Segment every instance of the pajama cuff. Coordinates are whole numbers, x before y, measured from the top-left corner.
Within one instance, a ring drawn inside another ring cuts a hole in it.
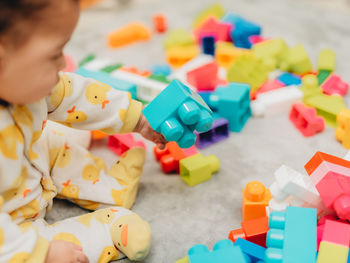
[[[137,124],[140,118],[142,111],[142,103],[138,101],[134,100],[131,100],[126,114],[125,122],[121,129],[120,129],[119,133],[128,133],[133,131]]]
[[[29,263],[43,263],[45,262],[49,246],[49,241],[44,238],[39,236],[38,239],[38,240],[30,257],[26,262]]]

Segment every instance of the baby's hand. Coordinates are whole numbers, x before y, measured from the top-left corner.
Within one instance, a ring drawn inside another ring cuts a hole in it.
[[[86,255],[82,252],[82,248],[79,246],[72,243],[61,240],[54,240],[56,241],[51,241],[49,247],[45,262],[46,263],[89,263],[89,261]]]
[[[167,142],[164,137],[164,136],[157,132],[153,130],[153,129],[143,114],[142,114],[134,130],[134,132],[140,133],[144,138],[153,142],[157,145],[158,148],[163,149],[165,148],[165,145]]]

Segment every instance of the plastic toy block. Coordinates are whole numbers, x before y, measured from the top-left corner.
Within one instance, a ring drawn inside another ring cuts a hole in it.
[[[168,35],[165,38],[164,43],[165,49],[168,49],[172,47],[183,46],[192,46],[195,44],[195,40],[192,34],[189,32],[183,29],[176,29],[171,31],[170,31]]]
[[[261,31],[261,27],[258,25],[245,19],[238,15],[231,13],[227,13],[222,19],[223,22],[227,22],[232,24],[233,25],[233,29],[231,31],[231,37],[235,45],[235,46],[243,48],[249,48],[252,46],[251,45],[249,41],[249,37],[252,35],[260,35]]]
[[[214,119],[214,121],[213,125],[209,131],[201,133],[195,132],[195,133],[197,137],[195,145],[200,149],[205,148],[209,146],[225,139],[229,137],[229,127],[228,122],[227,120],[223,118],[218,118],[220,119]]]
[[[208,180],[211,178],[211,175],[219,170],[220,164],[219,159],[214,155],[210,155],[205,157],[200,154],[196,154],[191,156],[184,159],[180,160],[180,176],[189,186],[193,186]]]
[[[140,76],[149,77],[152,73],[150,71],[146,70],[140,70],[135,67],[121,67],[119,70],[135,74]]]
[[[136,85],[131,82],[121,79],[120,79],[109,74],[104,72],[92,71],[88,70],[84,68],[80,68],[74,73],[76,73],[83,76],[88,78],[92,78],[101,82],[108,85],[117,90],[126,91],[130,93],[133,99],[137,99],[137,89]]]
[[[175,263],[189,263],[189,260],[187,256],[181,259],[176,261]]]
[[[101,140],[107,138],[109,135],[105,133],[98,130],[93,130],[92,132],[91,130],[92,138],[92,139],[97,140]]]
[[[321,88],[323,92],[324,93],[328,95],[338,94],[339,95],[344,96],[348,91],[349,86],[347,83],[343,82],[339,76],[335,74],[332,74],[322,83]]]
[[[320,88],[318,84],[318,81],[316,76],[311,74],[308,74],[302,77],[302,84],[300,88],[301,91],[303,92],[304,96],[303,100],[304,102],[309,98],[316,95],[320,95],[322,94],[322,90]]]
[[[322,71],[319,71],[317,75],[318,83],[320,85],[326,80],[331,73],[331,71],[324,70],[320,70]]]
[[[212,94],[209,99],[209,104],[212,109],[220,116],[228,120],[229,126],[230,131],[236,132],[240,132],[251,115],[250,104],[249,85],[240,83],[230,83],[226,86],[219,86]]]
[[[269,92],[262,93],[257,96],[256,100],[251,102],[251,110],[253,116],[261,116],[278,113],[282,111],[288,112],[290,109],[293,103],[301,101],[303,97],[303,94],[297,86],[291,85],[293,86],[288,86],[281,89],[276,89]]]
[[[251,45],[252,46],[257,44],[268,40],[268,39],[261,37],[263,36],[257,35],[250,35],[252,36],[248,36],[250,37],[248,38]]]
[[[64,69],[61,71],[66,72],[73,72],[75,71],[77,67],[73,59],[71,59],[73,58],[67,55],[64,55],[65,61],[66,61],[66,65]]]
[[[164,33],[167,29],[167,23],[166,18],[165,16],[161,14],[158,14],[153,16],[153,21],[154,27],[156,32],[160,33]]]
[[[292,85],[300,85],[302,82],[300,77],[296,75],[289,73],[284,73],[278,77],[278,80],[283,83],[287,86]]]
[[[95,55],[93,54],[89,54],[81,60],[78,64],[78,67],[82,67],[83,66],[87,63],[95,59]]]
[[[148,78],[152,80],[153,80],[167,84],[169,84],[171,81],[168,80],[166,76],[162,75],[157,75],[153,74],[148,77]]]
[[[214,56],[215,52],[215,37],[213,36],[205,36],[203,37],[202,38],[202,49],[204,54],[210,55]]]
[[[202,11],[197,15],[196,16],[193,23],[193,27],[196,28],[200,26],[203,22],[207,20],[208,17],[213,17],[219,19],[225,14],[225,11],[221,4],[217,3],[210,6],[204,10]]]
[[[153,66],[151,70],[152,71],[154,75],[162,75],[166,76],[170,75],[172,71],[170,66],[167,64],[157,64]]]
[[[122,67],[122,64],[118,63],[115,64],[107,65],[99,70],[107,73],[110,73]]]
[[[215,41],[229,41],[231,40],[230,35],[230,31],[232,28],[232,24],[223,22],[220,22],[216,19],[212,17],[208,17],[194,32],[195,38],[196,38],[198,43],[201,43],[202,38],[206,36],[213,36],[215,39]]]
[[[127,134],[117,134],[109,136],[108,141],[108,145],[109,149],[119,156],[120,156],[125,152],[132,148],[139,147],[146,149],[146,144],[142,141],[135,141],[133,134],[129,133]]]
[[[344,101],[342,97],[338,95],[334,95],[330,96],[325,94],[320,94],[306,99],[304,103],[309,106],[313,107],[317,110],[317,114],[321,116],[325,119],[327,125],[328,125],[335,128],[336,126],[336,117],[339,113],[340,111],[346,107]]]
[[[166,52],[166,57],[168,62],[172,67],[177,68],[181,66],[198,55],[200,51],[197,45],[187,45],[185,46],[175,46],[167,49]]]
[[[350,149],[350,110],[346,109],[342,109],[337,116],[337,126],[335,130],[335,136],[338,141],[342,142],[343,147],[347,148],[345,149]]]
[[[294,105],[293,103],[289,116],[290,121],[294,124],[294,126],[304,135],[302,136],[309,137],[315,135],[315,134],[323,131],[325,127],[325,122],[323,118],[317,116],[317,113],[315,109],[311,107],[308,107],[301,103],[295,103]]]
[[[259,94],[267,92],[284,87],[285,87],[285,84],[276,79],[270,79],[266,81],[262,84],[262,85],[256,92],[254,95],[255,97],[259,96]]]
[[[247,83],[251,85],[251,91],[254,92],[267,80],[268,76],[268,70],[265,66],[262,61],[252,56],[246,55],[241,55],[235,60],[227,72],[227,80],[231,82],[238,82]]]
[[[210,129],[213,123],[212,112],[200,96],[177,80],[174,80],[143,110],[143,114],[149,122],[153,129],[163,134],[167,141],[177,141],[177,142],[181,148],[188,148],[195,143],[196,137],[193,133],[193,131],[204,132]]]
[[[265,263],[273,263],[277,262],[286,263],[290,262],[307,263],[316,262],[316,228],[317,220],[316,209],[297,207],[287,207],[286,212],[271,212],[269,220],[269,225],[270,229],[267,234],[267,242],[266,240],[267,249],[265,255]]]
[[[280,69],[286,71],[291,71],[298,74],[303,74],[312,71],[312,65],[309,57],[303,45],[299,44],[291,48],[290,48],[286,56],[282,62],[281,61]]]
[[[104,70],[101,70],[109,65],[115,64],[113,63],[115,62],[110,59],[98,58],[99,59],[95,59],[88,61],[86,61],[83,66],[80,67],[88,70],[96,72],[97,71],[102,71]],[[107,73],[109,73],[108,71]]]
[[[198,93],[207,104],[209,104],[209,99],[213,92],[211,91],[198,91]]]
[[[216,43],[215,56],[216,60],[218,64],[222,67],[229,68],[237,58],[243,55],[249,55],[253,56],[251,51],[246,49],[238,48],[232,45],[232,43],[226,42],[218,42]]]
[[[245,221],[262,217],[266,217],[266,211],[265,207],[269,205],[268,204],[272,197],[270,190],[265,187],[261,182],[257,181],[250,181],[242,191],[242,198],[241,209],[242,221]]]
[[[180,160],[198,153],[195,147],[193,146],[187,149],[182,149],[178,146],[176,142],[169,142],[168,144],[167,142],[165,149],[162,150],[158,149],[155,145],[154,150],[154,154],[157,160],[160,162],[163,172],[166,173],[176,172],[179,173],[179,164]]]
[[[249,261],[238,246],[234,246],[232,242],[228,239],[224,239],[217,242],[214,246],[212,251],[209,251],[207,247],[201,244],[193,246],[188,252],[189,263],[226,263],[230,262],[241,263],[248,263]]]
[[[209,63],[187,72],[187,81],[192,85],[199,91],[204,90],[214,90],[219,81],[218,78],[218,66],[215,62],[211,62]]]
[[[330,49],[324,49],[320,51],[318,56],[317,67],[318,71],[324,70],[328,71],[333,72],[335,68],[335,52]]]
[[[350,225],[347,223],[338,222],[333,220],[325,220],[324,228],[322,237],[322,241],[324,241],[335,244],[342,245],[348,247],[349,247],[350,237]]]
[[[317,258],[317,263],[347,263],[348,259],[349,247],[335,244],[324,241],[320,244],[319,252]]]
[[[284,40],[282,39],[271,39],[259,43],[254,45],[252,48],[254,55],[258,58],[262,59],[264,62],[264,64],[270,68],[274,69],[279,66],[282,60],[286,55],[288,51],[288,47]],[[285,85],[289,85],[291,84],[287,84]]]
[[[149,29],[144,24],[136,22],[125,25],[121,28],[118,29],[108,35],[108,45],[113,48],[116,48],[134,43],[134,42],[143,41],[149,40],[151,37],[151,33]]]
[[[263,247],[255,244],[251,242],[241,238],[238,238],[234,244],[234,246],[236,246],[240,247],[241,251],[250,258],[250,259],[252,263],[259,262],[264,262],[265,252],[266,249]]]

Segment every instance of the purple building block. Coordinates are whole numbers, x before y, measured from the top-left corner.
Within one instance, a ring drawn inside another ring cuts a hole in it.
[[[206,132],[198,133],[200,132],[195,131],[196,139],[195,146],[198,148],[205,148],[226,138],[228,138],[229,134],[229,129],[228,122],[226,119],[222,118],[217,118],[219,119],[214,119],[214,122],[210,130]]]

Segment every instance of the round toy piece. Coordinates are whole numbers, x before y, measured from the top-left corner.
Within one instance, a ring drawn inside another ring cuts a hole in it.
[[[192,101],[190,101],[183,103],[179,108],[178,110],[178,114],[182,122],[186,125],[191,125],[197,123],[200,118],[200,114],[201,112],[199,108],[196,104],[196,103]]]
[[[184,131],[184,129],[180,123],[174,118],[170,118],[172,119],[169,119],[162,124],[160,128],[161,133],[162,133],[167,141],[177,141],[182,135]]]

